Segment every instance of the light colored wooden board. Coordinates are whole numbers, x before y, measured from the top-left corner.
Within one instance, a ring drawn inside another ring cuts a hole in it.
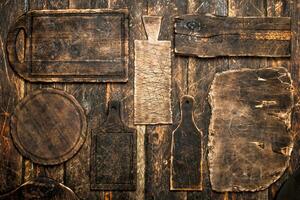
[[[161,17],[147,16],[143,16],[144,23],[148,38],[148,40],[135,40],[135,84],[134,105],[135,103],[134,112],[134,118],[135,124],[172,124],[171,97],[171,41],[158,41],[158,37],[160,29]]]

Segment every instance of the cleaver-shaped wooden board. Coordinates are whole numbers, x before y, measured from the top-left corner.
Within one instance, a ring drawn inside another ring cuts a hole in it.
[[[128,127],[122,122],[120,112],[120,102],[116,101],[110,101],[108,107],[108,115],[106,121],[101,126],[94,130],[92,130],[91,162],[91,190],[135,190],[136,186],[136,167],[137,163],[136,156],[136,145],[137,139],[136,130]]]
[[[156,16],[143,16],[143,20],[146,32],[147,32],[148,40],[135,40],[135,73],[134,112],[134,120],[135,124],[168,124],[172,123],[171,98],[171,41],[158,41],[158,39],[162,17]]]
[[[235,56],[247,56],[270,57],[290,57],[291,51],[291,21],[289,17],[225,17],[210,15],[185,15],[175,18],[175,53],[182,55],[202,57]]]
[[[249,69],[245,69],[229,71],[217,74],[212,84],[209,96],[212,112],[211,120],[209,130],[209,151],[208,158],[209,162],[210,178],[213,190],[220,192],[231,191],[256,191],[265,189],[281,177],[288,165],[293,145],[293,136],[290,131],[291,123],[291,113],[293,105],[293,89],[290,75],[286,69],[280,68]]]
[[[201,138],[202,134],[195,124],[193,116],[193,112],[195,101],[193,97],[187,95],[182,97],[181,102],[181,120],[179,125],[172,134],[171,154],[170,187],[171,190],[186,191],[202,190],[202,163]]]

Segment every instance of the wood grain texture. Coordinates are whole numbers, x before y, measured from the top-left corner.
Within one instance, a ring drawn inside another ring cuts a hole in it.
[[[136,159],[137,153],[136,149],[137,137],[136,130],[128,127],[122,122],[120,111],[120,102],[116,101],[110,101],[108,105],[108,113],[106,121],[97,128],[92,130],[91,160],[91,189],[96,190],[136,190]]]
[[[202,57],[235,56],[246,56],[269,57],[290,57],[291,34],[290,18],[265,18],[223,17],[207,15],[184,15],[176,18],[175,27],[175,52],[182,55],[186,55]]]
[[[135,124],[168,124],[172,123],[171,98],[171,41],[158,41],[158,36],[160,31],[161,17],[151,16],[143,16],[144,25],[148,36],[148,40],[135,40],[135,76],[134,115]]]
[[[0,196],[0,200],[14,200],[18,199],[27,200],[43,199],[52,200],[62,200],[60,199],[69,200],[79,200],[79,199],[73,191],[69,188],[60,183],[56,182],[55,180],[44,177],[40,177],[33,180],[27,182],[23,184],[19,187],[6,195]]]
[[[279,179],[287,167],[293,146],[293,138],[290,131],[291,121],[291,111],[293,104],[293,95],[290,75],[285,68],[268,68],[258,70],[244,69],[226,72],[217,74],[212,85],[210,93],[210,102],[212,109],[212,113],[209,136],[209,158],[210,176],[213,189],[217,191],[255,191],[265,189],[274,182]]]
[[[202,134],[196,126],[194,121],[193,112],[195,101],[193,97],[189,96],[183,96],[181,100],[181,121],[178,127],[174,130],[172,134],[171,155],[171,164],[170,185],[170,189],[173,190],[185,191],[202,190],[202,151],[201,153],[202,146],[201,142]]]
[[[276,200],[300,200],[300,169],[297,169],[287,180],[280,189],[277,195],[276,196]]]
[[[187,198],[186,192],[178,192],[170,191],[170,185],[169,187],[170,177],[171,139],[171,134],[178,124],[180,117],[180,98],[187,90],[186,86],[187,76],[187,59],[175,57],[172,53],[172,71],[172,111],[173,125],[171,126],[160,125],[152,126],[147,126],[146,133],[146,139],[145,143],[146,147],[146,167],[145,199],[183,200]],[[174,22],[173,17],[186,13],[188,1],[186,0],[167,1],[163,0],[148,0],[148,15],[157,16],[163,16],[161,28],[159,35],[159,40],[168,40],[173,41],[173,33],[174,31],[173,26]]]
[[[22,156],[18,152],[14,145],[10,135],[10,131],[9,120],[14,108],[18,102],[24,95],[24,88],[23,90],[24,82],[20,78],[16,76],[10,67],[7,61],[7,56],[5,48],[6,38],[8,31],[7,25],[8,26],[12,25],[15,21],[18,15],[22,15],[24,12],[24,2],[20,0],[16,0],[12,1],[1,1],[0,4],[0,64],[0,194],[3,194],[12,190],[19,186],[22,182]]]
[[[93,10],[78,10],[32,11],[20,17],[9,33],[7,47],[10,64],[18,74],[29,81],[52,82],[107,82],[112,81],[123,82],[127,82],[128,64],[128,25],[127,10],[114,11],[110,10]],[[21,30],[25,31],[26,40],[25,53],[26,60],[22,63],[15,54],[17,36]]]
[[[11,118],[11,132],[13,140],[21,154],[36,163],[47,165],[52,165],[61,163],[71,158],[80,148],[85,141],[87,124],[84,112],[79,103],[70,95],[62,91],[48,88],[48,89],[38,90],[26,96],[17,106]]]
[[[210,106],[207,99],[210,86],[213,80],[216,73],[221,72],[228,69],[228,60],[225,58],[205,58],[189,57],[188,76],[188,94],[194,97],[196,102],[194,112],[194,118],[196,126],[203,132],[202,143],[202,149],[203,155],[202,159],[203,165],[202,164],[203,190],[200,192],[188,192],[187,197],[188,200],[206,199],[211,200],[224,200],[229,198],[227,193],[219,193],[212,190],[209,175],[208,163],[207,159],[208,149],[207,145],[208,139],[208,133],[209,121],[211,114]],[[227,0],[199,0],[190,0],[188,8],[188,14],[197,14],[210,13],[221,16],[227,16],[228,8],[227,4]]]

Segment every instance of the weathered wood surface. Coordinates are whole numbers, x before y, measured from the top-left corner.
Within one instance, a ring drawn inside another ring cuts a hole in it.
[[[108,113],[106,121],[98,127],[92,131],[91,161],[91,189],[96,190],[136,190],[136,145],[137,139],[136,130],[128,127],[122,122],[120,110],[120,102],[116,101],[110,101],[108,104]]]
[[[10,136],[10,130],[9,121],[11,114],[19,100],[23,97],[24,93],[23,86],[24,86],[24,82],[16,76],[10,67],[7,61],[7,55],[5,50],[6,36],[8,32],[7,26],[9,26],[13,24],[18,16],[24,14],[24,5],[22,0],[16,0],[14,1],[6,1],[8,2],[1,1],[0,6],[0,76],[0,194],[3,194],[12,190],[19,186],[22,182],[22,156],[18,152],[14,145],[12,140]]]
[[[276,197],[276,200],[300,200],[300,168],[299,168],[290,176],[280,189]]]
[[[38,90],[25,97],[17,106],[11,118],[11,132],[13,140],[18,149],[23,155],[32,161],[39,164],[50,165],[62,163],[75,155],[85,141],[87,124],[84,111],[74,97],[62,91],[48,88],[49,89]]]
[[[33,11],[29,12],[18,19],[8,35],[8,41],[7,46],[9,62],[16,72],[25,79],[30,81],[49,82],[109,82],[113,81],[120,82],[126,82],[128,73],[128,21],[127,10],[89,9],[73,9],[71,10],[52,10]],[[20,60],[18,56],[15,52],[17,40],[20,30],[25,31],[26,40],[25,53],[25,61]]]
[[[202,135],[198,128],[196,127],[193,116],[194,105],[195,103],[194,98],[190,96],[183,96],[181,100],[181,119],[180,123],[177,127],[172,134],[171,155],[171,163],[170,186],[171,190],[179,190],[187,191],[198,190],[202,190],[202,162],[201,141]]]
[[[147,32],[148,40],[135,40],[135,89],[134,110],[135,124],[168,124],[172,123],[171,98],[171,41],[159,41],[158,39],[161,23],[161,17],[157,16],[143,16],[143,20],[146,32]]]
[[[176,18],[175,27],[175,52],[179,54],[184,55],[203,57],[234,56],[247,56],[270,57],[290,57],[291,35],[290,18],[286,17],[276,18],[261,18],[229,17],[225,17],[206,15],[185,15]]]
[[[73,191],[69,188],[60,183],[59,183],[52,179],[50,179],[46,177],[39,177],[31,181],[29,181],[23,184],[19,187],[13,191],[5,195],[0,196],[0,200],[34,200],[38,199],[53,200],[79,200],[79,199]]]
[[[217,74],[212,84],[210,94],[210,102],[212,109],[212,114],[209,132],[209,162],[211,183],[214,190],[222,192],[227,191],[256,191],[265,189],[281,177],[289,164],[289,160],[293,146],[293,137],[290,131],[291,125],[291,113],[293,105],[293,96],[291,79],[290,75],[285,68],[267,68],[255,70],[248,69],[234,70]]]

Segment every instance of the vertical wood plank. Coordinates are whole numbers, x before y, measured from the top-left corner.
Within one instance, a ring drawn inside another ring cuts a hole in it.
[[[291,2],[288,0],[267,0],[267,16],[274,17],[286,17],[290,16]],[[267,58],[268,66],[279,67],[283,67],[287,68],[291,73],[291,67],[292,67],[290,58]],[[275,199],[277,193],[282,185],[288,177],[290,171],[286,171],[282,177],[277,181],[273,184],[271,186],[268,191],[269,197],[270,200]],[[295,158],[295,154],[292,154],[292,161],[294,156]],[[294,41],[291,42],[294,44]],[[292,55],[293,57],[293,53],[292,51]],[[296,144],[295,149],[297,146]]]
[[[134,89],[134,40],[145,39],[144,29],[142,23],[142,15],[146,14],[147,8],[147,4],[146,0],[135,0],[131,1],[121,0],[110,0],[108,6],[111,9],[128,9],[129,13],[129,54],[128,81],[126,84],[118,83],[108,83],[106,97],[107,101],[114,99],[122,102],[122,111],[121,113],[124,123],[130,127],[138,128],[137,142],[138,140],[137,149],[138,154],[137,161],[137,190],[134,192],[116,191],[112,192],[112,200],[131,199],[138,199],[139,196],[144,196],[144,185],[143,180],[139,180],[139,178],[144,179],[143,164],[145,162],[144,149],[144,135],[141,131],[146,127],[135,127],[133,123]]]
[[[195,122],[198,128],[202,131],[203,135],[202,140],[202,156],[203,160],[202,162],[203,192],[192,192],[188,193],[188,200],[201,199],[211,199],[215,200],[227,198],[225,193],[218,193],[211,190],[209,175],[209,171],[207,158],[208,150],[207,146],[208,138],[208,133],[209,121],[211,113],[207,98],[210,86],[213,80],[216,73],[221,72],[228,69],[228,60],[224,58],[207,59],[193,58],[189,58],[188,75],[188,94],[195,97],[195,107],[194,114]],[[188,14],[194,14],[209,13],[222,16],[227,16],[228,12],[227,1],[225,0],[215,0],[211,1],[201,0],[200,1],[194,0],[189,0]]]
[[[82,199],[96,200],[101,199],[107,199],[107,196],[103,196],[105,195],[99,191],[90,191],[90,157],[91,135],[91,130],[95,128],[105,120],[106,114],[106,85],[97,83],[93,84],[85,83],[79,83],[77,84],[66,84],[66,91],[73,95],[79,102],[83,107],[86,113],[87,117],[88,127],[88,131],[86,140],[84,144],[77,154],[70,160],[66,162],[65,167],[65,184],[69,187]],[[97,8],[107,8],[108,4],[108,0],[87,1],[79,0],[69,0],[69,8],[72,9]]]
[[[292,172],[299,168],[300,162],[300,137],[299,133],[300,127],[300,106],[299,108],[300,94],[299,90],[300,82],[300,62],[299,58],[300,46],[299,47],[300,41],[300,1],[298,0],[291,0],[291,6],[292,28],[292,45],[291,70],[291,74],[294,81],[294,86],[296,91],[296,95],[297,95],[295,100],[296,104],[293,112],[292,121],[292,131],[294,132],[295,136],[295,141],[294,148],[292,153],[292,157],[290,163],[290,171]]]
[[[167,200],[186,199],[186,192],[171,192],[169,187],[170,177],[170,167],[171,145],[171,134],[178,124],[180,119],[180,100],[183,95],[187,93],[187,59],[182,57],[175,57],[172,54],[172,100],[173,126],[147,126],[146,133],[146,184],[145,199],[163,199]],[[156,0],[148,0],[148,15],[154,15],[163,16],[160,34],[159,35],[159,40],[173,40],[173,16],[185,14],[187,9],[187,0],[177,0],[172,1]]]
[[[46,176],[52,178],[57,181],[63,183],[64,181],[64,164],[61,164],[53,166],[43,166],[31,163],[31,161],[25,159],[23,163],[23,165],[25,168],[24,172],[26,172],[24,176],[27,181],[31,179],[32,178],[39,176]],[[33,1],[29,1],[28,9],[30,10],[51,9],[64,9],[68,8],[68,4],[69,4],[68,0],[31,0]],[[26,82],[26,84],[25,93],[28,94],[32,92],[37,89],[48,88],[48,87],[60,89],[64,90],[64,84],[54,83],[53,84],[49,83],[32,83]]]
[[[262,17],[267,16],[267,3],[266,1],[256,0],[229,0],[228,4],[229,8],[228,12],[230,17],[239,16],[245,17],[248,16],[257,16]],[[247,58],[233,58],[229,59],[229,69],[251,68],[255,69],[265,67],[267,66],[267,59],[265,58],[256,58],[251,57]],[[248,199],[267,200],[268,198],[268,189],[263,191],[252,193],[248,192],[238,193],[234,194],[234,193],[231,194],[231,198],[236,200],[243,199]]]
[[[6,46],[5,48],[7,34],[10,26],[14,23],[18,16],[22,15],[25,11],[25,6],[24,1],[18,0],[12,1],[2,1],[0,4],[0,74],[0,173],[0,194],[3,194],[9,191],[14,189],[20,185],[22,181],[22,157],[15,148],[10,135],[10,129],[9,120],[12,113],[16,105],[24,96],[24,81],[13,72],[9,65],[7,61]]]

